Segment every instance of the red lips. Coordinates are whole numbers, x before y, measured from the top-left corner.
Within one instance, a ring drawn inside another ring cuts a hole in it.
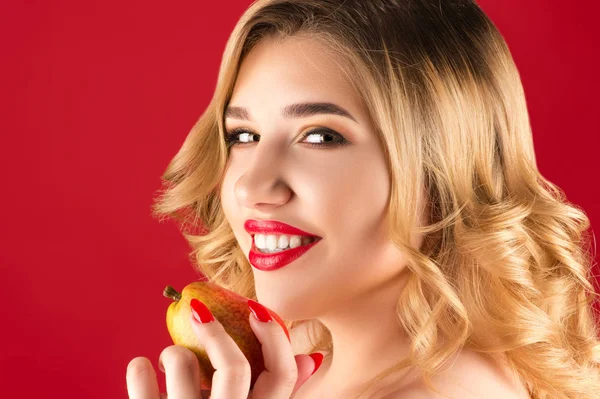
[[[245,230],[252,235],[257,234],[280,234],[304,236],[322,238],[318,236],[304,231],[285,223],[273,220],[259,220],[249,219],[245,221],[244,226]]]
[[[279,269],[291,263],[307,252],[314,246],[318,244],[321,240],[321,238],[311,243],[301,246],[295,248],[291,248],[277,253],[269,254],[259,252],[256,247],[253,238],[252,242],[252,246],[249,253],[249,261],[252,266],[262,271],[271,271]]]

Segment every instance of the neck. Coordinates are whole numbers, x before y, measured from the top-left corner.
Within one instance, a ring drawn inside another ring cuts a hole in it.
[[[408,355],[409,341],[398,320],[396,309],[397,300],[405,284],[408,274],[404,273],[400,278],[390,279],[382,285],[363,295],[358,296],[350,302],[344,302],[344,306],[334,309],[318,318],[331,332],[334,351],[331,357],[327,359],[309,381],[321,387],[317,392],[322,396],[322,386],[329,392],[335,393],[339,396],[340,392],[355,392],[381,372]],[[392,375],[397,382],[399,376],[408,373],[404,371]]]

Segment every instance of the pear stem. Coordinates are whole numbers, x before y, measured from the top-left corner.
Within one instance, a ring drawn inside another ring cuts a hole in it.
[[[164,289],[163,294],[164,296],[173,300],[177,302],[181,299],[182,295],[178,292],[171,286],[169,285]]]

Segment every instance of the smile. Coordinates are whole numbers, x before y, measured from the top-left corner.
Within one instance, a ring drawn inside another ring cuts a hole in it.
[[[293,262],[321,241],[323,238],[309,237],[303,237],[302,240],[303,245],[298,245],[298,236],[294,236],[290,239],[291,249],[288,245],[287,249],[276,248],[274,253],[267,253],[261,251],[270,251],[267,247],[273,248],[273,238],[266,237],[272,241],[265,244],[262,240],[265,236],[260,237],[261,235],[257,234],[253,236],[252,245],[249,255],[249,260],[252,266],[262,271],[272,271],[283,267]],[[256,240],[259,240],[259,246],[266,248],[260,249],[256,246]]]

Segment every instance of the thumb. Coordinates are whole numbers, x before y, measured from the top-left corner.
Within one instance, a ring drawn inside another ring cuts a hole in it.
[[[301,355],[295,355],[298,373],[298,377],[292,393],[293,394],[315,373],[320,366],[323,360],[323,354],[316,352],[310,355],[299,354]]]

